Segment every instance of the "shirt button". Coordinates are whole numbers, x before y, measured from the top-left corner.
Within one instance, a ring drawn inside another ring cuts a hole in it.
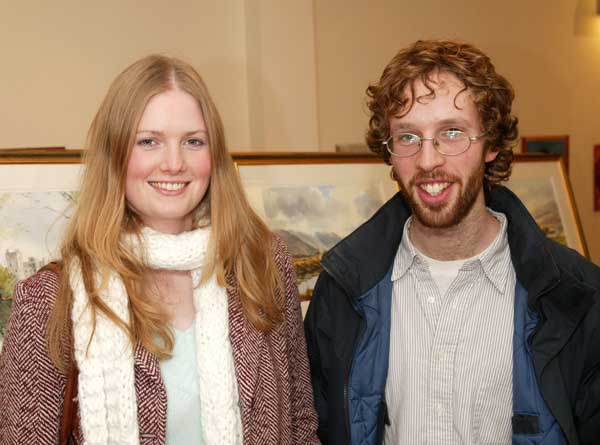
[[[443,404],[439,403],[435,405],[435,408],[436,414],[441,417],[444,413],[444,408]]]
[[[427,302],[431,304],[435,303],[435,298],[430,296],[431,297],[427,297]]]

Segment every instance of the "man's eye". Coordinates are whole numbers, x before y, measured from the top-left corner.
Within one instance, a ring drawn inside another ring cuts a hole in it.
[[[395,142],[402,145],[411,145],[418,144],[420,138],[416,135],[408,133],[401,133],[403,134],[399,134],[394,138],[394,142]]]
[[[451,128],[441,132],[440,136],[443,140],[444,139],[450,140],[463,138],[465,134],[462,130],[455,128]]]

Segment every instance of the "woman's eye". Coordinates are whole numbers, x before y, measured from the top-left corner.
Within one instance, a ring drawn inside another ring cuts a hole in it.
[[[152,147],[156,145],[157,144],[155,140],[149,138],[146,138],[138,140],[136,144],[143,147]]]
[[[186,141],[186,145],[188,145],[194,147],[202,147],[206,145],[206,143],[204,139],[198,138],[191,138]]]

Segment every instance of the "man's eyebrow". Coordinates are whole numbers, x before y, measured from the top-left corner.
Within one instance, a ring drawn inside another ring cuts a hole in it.
[[[408,122],[401,122],[391,125],[390,130],[392,131],[405,130],[414,128],[416,126]]]
[[[436,127],[446,126],[451,125],[468,126],[469,122],[463,118],[458,117],[454,118],[449,118],[441,120],[435,123]],[[403,131],[415,129],[419,126],[409,121],[404,121],[402,122],[398,122],[390,126],[390,131]]]

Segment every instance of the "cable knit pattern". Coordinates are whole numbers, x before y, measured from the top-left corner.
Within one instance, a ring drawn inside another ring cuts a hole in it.
[[[125,237],[124,241],[132,246],[138,255],[142,255],[149,266],[156,269],[191,270],[194,287],[193,296],[196,313],[195,322],[203,442],[209,445],[242,444],[242,430],[238,402],[238,394],[231,345],[229,338],[227,291],[218,285],[215,275],[200,286],[201,272],[210,235],[210,229],[199,229],[178,235],[164,234],[145,228],[142,232],[142,243],[134,236]],[[72,316],[74,329],[75,358],[79,369],[79,395],[81,426],[86,445],[133,445],[139,443],[138,433],[133,350],[126,334],[102,314],[97,314],[95,334],[89,342],[92,331],[92,315],[83,283],[79,263],[72,261],[70,280],[74,299]],[[128,322],[128,299],[124,285],[116,274],[112,274],[100,297],[119,317]],[[97,286],[101,277],[96,277]]]
[[[78,261],[74,260],[71,265],[70,283],[73,293],[73,306],[72,315],[74,338],[74,353],[79,371],[79,387],[78,394],[80,410],[81,428],[87,444],[94,445],[115,444],[134,445],[139,443],[137,423],[137,409],[134,382],[134,367],[132,346],[126,334],[103,314],[97,313],[95,332],[93,336],[92,314],[81,276],[81,270]],[[128,301],[123,282],[113,273],[109,279],[108,286],[101,298],[124,322],[129,322]]]
[[[147,227],[142,229],[142,245],[138,243],[136,237],[131,236],[124,239],[134,247],[134,251],[139,255],[143,255],[147,263],[153,268],[157,269],[180,270],[191,270],[201,268],[204,263],[205,255],[210,236],[210,229],[204,228],[178,234],[165,234],[157,232]]]
[[[195,325],[197,356],[197,364],[200,393],[200,404],[202,416],[202,431],[203,443],[210,444],[242,444],[242,428],[238,402],[239,401],[231,343],[229,339],[228,304],[226,291],[218,285],[215,274],[201,287],[196,287],[194,294],[194,305],[196,309]],[[197,269],[191,273],[196,284],[199,280],[201,274]]]

